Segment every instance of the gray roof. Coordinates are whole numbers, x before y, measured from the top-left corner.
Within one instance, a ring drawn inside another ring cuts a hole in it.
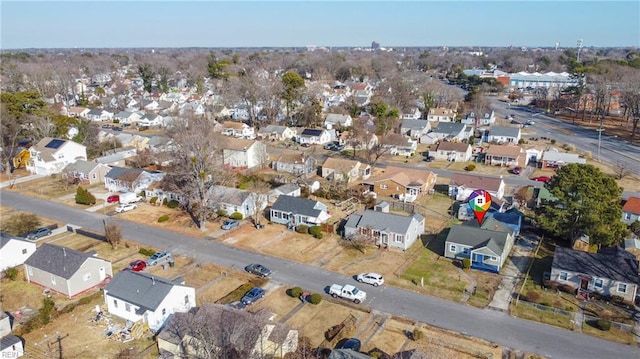
[[[33,243],[23,238],[15,236],[9,233],[5,232],[0,232],[0,249],[2,248],[12,240],[16,240],[21,241],[28,243]]]
[[[158,115],[150,113],[147,113],[141,117],[141,120],[153,120],[157,118],[158,116]]]
[[[322,129],[304,129],[301,134],[301,136],[310,137],[314,137],[321,136],[324,130]]]
[[[272,206],[271,209],[281,211],[281,212],[297,214],[316,218],[322,212],[321,209],[317,209],[316,207],[319,202],[303,198],[289,196],[285,195],[280,195],[277,199]]]
[[[479,248],[486,247],[498,255],[502,255],[509,235],[507,232],[497,231],[466,225],[461,225],[453,224],[447,236],[446,241],[463,245],[469,246],[475,249]]]
[[[574,250],[562,247],[556,247],[552,264],[552,268],[589,275],[595,277],[614,280],[627,283],[640,284],[639,267],[638,260],[630,253],[619,247],[610,247],[601,249],[598,253],[593,253]]]
[[[127,270],[118,273],[114,277],[105,287],[108,295],[119,299],[141,308],[137,310],[137,314],[142,314],[146,311],[155,311],[168,294],[173,287],[182,284],[173,282],[167,279],[146,273]]]
[[[418,129],[422,129],[426,128],[429,124],[429,121],[425,120],[413,119],[406,119],[402,121],[402,123],[401,128]]]
[[[273,190],[283,194],[287,194],[292,193],[300,189],[300,186],[297,185],[292,183],[288,183],[290,184],[285,184],[278,187]]]
[[[100,116],[102,114],[103,110],[99,109],[92,109],[86,114],[89,115]]]
[[[573,163],[586,164],[586,158],[580,158],[579,154],[566,153],[562,153],[555,149],[543,152],[542,161],[548,161],[565,163],[570,164],[568,163]]]
[[[71,163],[67,165],[64,169],[65,172],[73,172],[85,174],[89,174],[92,171],[99,165],[101,165],[99,163],[82,160],[78,160],[74,163]]]
[[[219,203],[229,204],[238,206],[242,205],[251,194],[252,192],[235,188],[222,186],[213,186],[210,190],[212,193],[212,201]]]
[[[411,224],[412,220],[421,221],[425,218],[422,215],[415,213],[413,215],[407,216],[370,210],[368,210],[360,214],[353,214],[348,217],[345,227],[354,228],[364,228],[364,227],[387,232],[402,234],[406,233]]]
[[[89,258],[95,258],[95,251],[87,252],[81,252],[68,248],[47,243],[41,246],[26,260],[24,264],[41,270],[46,272],[69,280]]]
[[[130,117],[134,112],[124,110],[126,111],[122,111],[115,115],[114,117],[118,119],[126,119]]]
[[[122,180],[132,181],[136,179],[144,172],[142,169],[134,168],[129,168],[113,166],[105,176],[105,178],[116,179],[124,179]]]
[[[437,128],[433,129],[432,132],[437,133],[441,133],[449,135],[457,135],[464,130],[464,129],[466,125],[462,123],[456,122],[439,122]]]
[[[521,130],[517,127],[503,126],[494,126],[490,128],[490,135],[493,136],[517,137]]]
[[[8,335],[1,338],[0,339],[0,351],[2,351],[13,346],[14,345],[22,342],[21,338],[15,335]],[[12,354],[10,353],[3,353],[6,354]]]
[[[270,125],[268,125],[259,131],[259,133],[274,133],[283,134],[284,132],[287,128],[286,126]]]

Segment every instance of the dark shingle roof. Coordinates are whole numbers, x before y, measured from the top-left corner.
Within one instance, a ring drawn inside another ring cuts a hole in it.
[[[78,160],[74,163],[71,163],[67,165],[64,169],[64,171],[73,172],[84,174],[88,174],[99,165],[99,163],[82,160]]]
[[[553,260],[552,267],[573,272],[586,274],[592,276],[601,278],[612,279],[621,282],[640,284],[640,277],[638,273],[639,266],[638,262],[632,254],[619,247],[602,248],[598,253],[585,252],[557,246]]]
[[[234,205],[241,206],[251,194],[251,192],[235,188],[222,186],[214,186],[210,189],[212,197],[211,198],[213,202]]]
[[[140,175],[143,171],[142,169],[134,168],[128,168],[113,166],[105,176],[105,178],[110,178],[110,179],[126,181],[132,182],[136,180]]]
[[[441,133],[449,135],[456,135],[463,131],[466,125],[461,123],[455,122],[447,123],[449,122],[442,122],[438,124],[437,128],[433,129],[433,132],[437,133]]]
[[[68,248],[47,243],[45,243],[36,250],[25,262],[25,264],[63,278],[70,279],[85,262],[89,258],[94,258],[95,251],[84,253]]]
[[[127,270],[118,273],[106,286],[107,295],[117,298],[139,307],[138,314],[141,314],[148,310],[155,311],[173,287],[175,285],[181,285],[160,277],[145,273],[131,271]]]
[[[301,136],[307,136],[314,137],[321,136],[324,130],[320,129],[304,129],[302,133],[301,132]]]
[[[493,136],[517,137],[521,130],[517,127],[501,126],[494,126],[490,128],[490,135]]]
[[[321,212],[321,210],[315,208],[318,202],[311,200],[303,198],[289,196],[285,195],[281,195],[272,206],[272,209],[287,213],[291,213],[303,215],[311,217],[317,217]]]
[[[0,339],[0,351],[2,351],[13,346],[14,345],[19,343],[22,341],[21,338],[15,335],[8,335],[1,338]],[[11,352],[9,353],[3,353],[6,354],[10,354]]]
[[[469,246],[475,248],[487,247],[497,254],[502,255],[508,238],[508,233],[504,232],[491,230],[465,225],[456,225],[452,225],[448,235],[446,241]]]
[[[406,233],[413,219],[420,221],[425,218],[421,215],[416,213],[409,216],[405,216],[397,214],[380,212],[371,210],[368,210],[361,214],[356,214],[349,216],[345,227],[360,228],[367,228],[394,233],[402,234]]]

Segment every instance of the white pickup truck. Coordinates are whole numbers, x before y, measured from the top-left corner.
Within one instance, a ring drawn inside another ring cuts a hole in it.
[[[358,304],[366,300],[366,292],[359,289],[352,285],[346,285],[342,286],[337,284],[332,284],[329,290],[329,294],[335,298],[340,297],[344,299],[350,300],[357,304]]]

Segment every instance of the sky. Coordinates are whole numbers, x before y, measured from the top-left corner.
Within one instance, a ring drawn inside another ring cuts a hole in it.
[[[501,46],[552,47],[557,43],[562,47],[574,47],[581,38],[585,47],[619,47],[640,46],[640,1],[545,1],[541,0],[527,1],[514,0],[494,1],[340,1],[336,0],[314,1],[160,1],[60,1],[0,0],[0,49],[43,48],[147,48],[178,47],[302,47],[310,45],[333,47],[369,47],[374,40],[384,47],[470,46],[475,47]]]

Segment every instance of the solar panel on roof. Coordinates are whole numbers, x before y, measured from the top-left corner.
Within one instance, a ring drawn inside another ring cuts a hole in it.
[[[47,148],[57,149],[65,143],[65,141],[60,139],[53,139],[46,145],[44,146]]]

